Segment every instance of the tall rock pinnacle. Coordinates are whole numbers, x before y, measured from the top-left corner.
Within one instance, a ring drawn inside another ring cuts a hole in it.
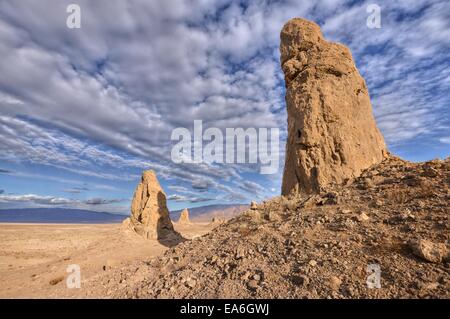
[[[286,156],[282,187],[282,194],[287,195],[291,193],[317,193],[327,184],[341,183],[348,179],[359,175],[361,171],[383,160],[387,153],[383,137],[377,127],[372,113],[372,109],[366,84],[355,66],[350,50],[343,45],[326,41],[323,37],[319,26],[311,21],[296,18],[287,22],[281,32],[281,42],[280,46],[281,64],[285,77],[288,120],[288,138],[286,148]]]
[[[154,172],[150,170],[143,172],[142,178],[135,191],[131,207],[131,217],[123,222],[130,228],[143,237],[147,239],[163,239],[179,235],[174,229],[169,216],[169,211],[166,204],[166,196],[162,189]]]

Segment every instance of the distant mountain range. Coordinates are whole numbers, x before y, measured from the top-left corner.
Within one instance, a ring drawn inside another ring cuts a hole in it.
[[[76,209],[58,208],[25,208],[23,209],[4,209],[0,210],[0,223],[73,223],[87,224],[120,223],[128,216],[110,213]],[[209,222],[214,217],[219,217],[225,219],[231,218],[239,214],[243,211],[248,208],[248,205],[213,205],[194,208],[189,209],[190,219],[195,222]],[[182,210],[170,212],[171,219],[177,221]]]
[[[0,222],[7,223],[75,223],[88,224],[92,223],[96,224],[107,223],[120,223],[128,216],[102,212],[98,212],[86,210],[58,208],[27,208],[25,209],[6,209],[0,210]]]

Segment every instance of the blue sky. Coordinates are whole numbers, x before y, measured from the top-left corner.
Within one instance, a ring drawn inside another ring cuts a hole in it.
[[[283,80],[278,60],[279,32],[286,21],[294,17],[303,17],[319,23],[326,38],[350,46],[357,65],[368,85],[377,122],[391,151],[407,160],[420,161],[450,156],[450,58],[450,5],[448,1],[225,1],[221,0],[185,1],[100,0],[88,1],[2,0],[0,8],[0,208],[25,207],[71,207],[128,214],[131,196],[143,169],[155,169],[168,196],[170,209],[222,203],[246,203],[252,200],[262,200],[279,194],[282,170],[286,125]],[[195,119],[202,119],[205,127],[277,127],[281,130],[280,168],[276,174],[260,175],[258,165],[228,164],[174,164],[170,158],[172,130],[177,127],[192,128]],[[68,29],[66,8],[72,2],[81,6],[81,29]],[[381,29],[367,28],[367,5],[375,2],[381,9]]]

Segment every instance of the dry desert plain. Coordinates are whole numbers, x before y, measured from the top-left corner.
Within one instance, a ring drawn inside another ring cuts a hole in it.
[[[133,261],[144,261],[160,255],[170,247],[171,243],[143,239],[139,236],[130,232],[122,231],[121,224],[11,224],[1,223],[0,228],[0,240],[2,244],[0,251],[0,275],[1,281],[0,298],[79,298],[96,296],[96,292],[83,290],[83,283],[110,270],[121,266]],[[211,223],[198,223],[182,224],[174,223],[175,228],[184,238],[189,239],[205,234],[212,229],[215,225]],[[66,280],[68,276],[67,267],[73,264],[80,265],[81,281],[81,289],[67,289]]]

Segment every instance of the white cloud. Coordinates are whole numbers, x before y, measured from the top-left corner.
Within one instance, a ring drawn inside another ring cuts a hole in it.
[[[30,202],[41,205],[65,205],[72,204],[75,202],[69,199],[57,197],[45,196],[41,196],[33,194],[27,194],[25,195],[0,195],[0,202],[6,203],[11,202]]]
[[[18,195],[12,194],[4,195],[0,194],[0,203],[7,204],[21,203],[21,204],[38,206],[42,207],[61,206],[77,208],[92,208],[92,206],[97,206],[108,207],[108,205],[123,202],[123,199],[116,199],[94,198],[83,200],[72,199],[61,197],[45,196],[33,194],[28,194]]]

